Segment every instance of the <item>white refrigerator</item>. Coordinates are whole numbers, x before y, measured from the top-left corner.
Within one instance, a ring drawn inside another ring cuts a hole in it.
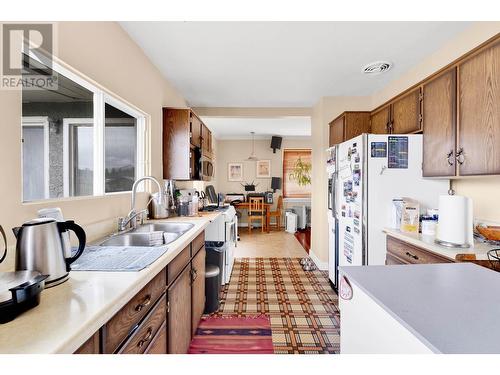
[[[449,188],[449,180],[426,179],[422,178],[422,135],[390,135],[364,134],[337,145],[336,172],[336,217],[338,224],[337,237],[334,241],[338,241],[338,254],[333,253],[329,256],[338,257],[338,266],[359,265],[384,265],[386,257],[386,238],[382,228],[390,226],[394,198],[408,197],[417,200],[423,208],[437,208],[439,195],[446,194]]]
[[[329,261],[328,268],[329,278],[333,287],[337,292],[338,288],[338,260],[339,262],[338,253],[338,221],[336,200],[337,174],[337,145],[327,149],[327,163],[328,185],[328,208],[327,212],[328,232]]]

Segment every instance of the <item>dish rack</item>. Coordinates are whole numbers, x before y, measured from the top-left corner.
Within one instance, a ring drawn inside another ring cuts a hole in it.
[[[488,250],[487,256],[493,270],[500,271],[500,248],[498,249],[493,249],[489,251]]]

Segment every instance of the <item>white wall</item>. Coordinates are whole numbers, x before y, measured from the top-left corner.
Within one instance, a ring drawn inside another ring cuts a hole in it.
[[[59,22],[57,26],[57,57],[102,86],[149,115],[150,144],[147,168],[158,178],[162,178],[162,106],[185,107],[186,102],[170,83],[165,80],[140,49],[116,22]],[[8,235],[8,242],[11,247],[16,243],[9,228],[20,225],[25,221],[36,216],[36,212],[41,208],[55,206],[61,207],[65,216],[84,226],[90,240],[116,229],[116,217],[126,215],[130,208],[130,193],[123,193],[102,197],[88,197],[36,203],[22,203],[21,166],[21,92],[0,90],[0,111],[2,115],[0,145],[0,171],[2,175],[2,182],[0,186],[0,223],[5,229]],[[1,270],[12,269],[14,251],[10,250],[8,261],[0,265]],[[146,204],[144,194],[139,201]]]

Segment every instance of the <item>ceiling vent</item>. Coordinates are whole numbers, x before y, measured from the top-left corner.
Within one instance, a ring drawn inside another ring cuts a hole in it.
[[[363,73],[370,75],[375,75],[383,73],[389,70],[392,66],[393,65],[389,62],[385,61],[378,61],[365,65],[363,68]]]

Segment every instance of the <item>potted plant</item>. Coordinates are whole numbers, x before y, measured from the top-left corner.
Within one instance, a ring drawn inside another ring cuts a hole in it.
[[[299,156],[295,164],[292,171],[289,175],[289,179],[296,181],[299,186],[306,186],[311,184],[311,171],[312,167],[311,163],[303,162]]]

